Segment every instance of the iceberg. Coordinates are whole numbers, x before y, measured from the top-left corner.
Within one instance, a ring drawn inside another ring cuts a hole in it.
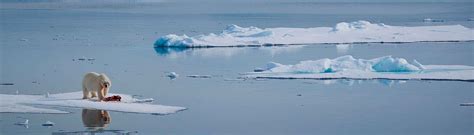
[[[252,27],[242,27],[235,25],[230,25],[219,34],[209,33],[211,34],[192,36],[171,34],[163,36],[156,40],[153,47],[180,47],[184,48],[199,47],[231,47],[254,46],[266,46],[289,45],[314,44],[338,44],[361,43],[395,43],[418,42],[443,42],[466,41],[470,41],[474,40],[473,34],[474,30],[460,25],[430,26],[415,26],[411,27],[405,26],[392,26],[381,23],[372,23],[364,20],[352,22],[342,22],[337,24],[333,27],[294,28],[264,28]]]
[[[82,108],[86,108],[104,110],[115,111],[119,112],[140,113],[159,115],[163,115],[175,113],[187,109],[183,107],[169,106],[143,103],[129,95],[109,93],[111,95],[119,95],[123,98],[121,102],[99,102],[91,100],[86,100],[82,99],[82,91],[78,91],[78,92],[51,94],[47,98],[42,95],[16,95],[0,94],[0,112],[5,113],[7,112],[12,113],[42,113],[55,114],[70,113],[65,111],[54,109],[38,108],[37,106],[63,107]]]
[[[316,60],[306,60],[293,65],[286,65],[274,62],[270,62],[261,70],[263,71],[244,73],[245,77],[254,78],[285,79],[360,79],[364,80],[371,79],[406,80],[445,80],[468,81],[474,81],[474,67],[461,65],[423,65],[414,59],[411,63],[403,58],[396,58],[391,56],[387,56],[371,59],[357,59],[352,56],[348,55],[332,59],[327,58]]]

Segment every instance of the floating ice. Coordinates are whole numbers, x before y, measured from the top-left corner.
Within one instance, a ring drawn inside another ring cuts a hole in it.
[[[213,76],[209,75],[189,75],[186,77],[195,78],[210,78]]]
[[[54,126],[56,124],[50,121],[48,121],[44,123],[43,122],[42,126]]]
[[[437,19],[427,18],[422,21],[424,22],[443,22],[445,21],[441,19]]]
[[[23,126],[25,128],[29,128],[29,121],[27,118],[24,122],[20,122],[14,123],[14,125]]]
[[[14,124],[16,125],[28,125],[29,124],[29,120],[27,119],[23,122],[18,122]]]
[[[0,83],[0,85],[14,85],[14,83]]]
[[[449,80],[470,81],[474,81],[474,67],[458,65],[423,65],[415,60],[410,64],[406,59],[387,56],[368,60],[362,59],[356,59],[349,55],[331,59],[325,58],[325,59],[302,61],[294,65],[284,65],[279,63],[271,62],[267,64],[263,71],[259,72],[252,72],[247,74],[246,77],[264,78],[287,79],[381,79],[406,80],[410,79],[429,80]]]
[[[152,102],[155,100],[152,98],[149,98],[145,99],[134,99],[135,104],[136,103],[141,103]]]
[[[83,61],[87,59],[87,58],[83,56],[84,57],[78,58],[78,60]]]
[[[168,77],[173,80],[179,76],[177,73],[173,72],[169,72],[167,76]]]
[[[255,67],[254,72],[261,72],[266,71],[264,69],[260,68],[256,68]]]
[[[218,34],[211,33],[206,35],[199,35],[190,37],[186,35],[179,36],[174,34],[170,34],[159,38],[154,44],[155,47],[200,47],[223,46],[262,46],[304,44],[335,43],[335,44],[346,43],[391,42],[397,43],[408,42],[421,42],[428,41],[432,42],[453,41],[469,41],[474,40],[472,34],[474,30],[460,25],[432,26],[417,26],[413,27],[399,26],[390,26],[381,23],[377,24],[366,21],[358,21],[354,22],[342,22],[337,24],[333,27],[296,28],[267,28],[263,29],[255,27],[240,27],[236,25],[231,25]],[[437,21],[432,19],[430,21]]]
[[[461,103],[460,106],[474,106],[474,103]]]
[[[129,95],[109,93],[109,94],[114,95],[119,95],[123,98],[121,102],[100,102],[89,100],[82,100],[82,91],[77,92],[66,93],[56,94],[51,94],[47,99],[42,95],[14,95],[0,94],[0,112],[27,113],[69,113],[69,112],[53,109],[49,109],[34,107],[32,105],[50,106],[53,107],[57,106],[62,107],[85,108],[104,110],[123,112],[139,113],[156,114],[162,115],[174,113],[187,109],[183,107],[172,106],[168,106],[153,104],[147,104],[139,102],[138,103],[136,99]]]
[[[271,62],[266,65],[266,71],[261,72],[282,72],[305,73],[326,73],[343,71],[348,70],[356,70],[376,72],[404,72],[417,71],[421,69],[409,63],[403,58],[395,58],[388,56],[378,58],[370,60],[356,59],[349,55],[343,56],[333,59],[328,59],[328,58],[312,61],[313,60],[303,61],[294,65],[284,65],[279,63]]]

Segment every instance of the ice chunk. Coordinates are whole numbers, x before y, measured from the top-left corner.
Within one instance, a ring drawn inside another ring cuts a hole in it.
[[[413,61],[413,65],[422,70],[426,69],[423,65],[416,60],[414,59]]]
[[[29,124],[29,120],[27,119],[23,122],[18,122],[14,124],[16,125],[28,125]]]
[[[444,20],[440,19],[424,18],[426,19],[423,19],[423,22],[444,22]]]
[[[14,85],[14,83],[0,83],[0,85]]]
[[[306,60],[293,65],[285,65],[273,62],[268,63],[264,71],[260,72],[252,72],[245,75],[246,77],[255,78],[293,79],[339,79],[343,78],[348,79],[378,79],[401,80],[415,79],[424,80],[447,80],[470,81],[474,81],[474,67],[470,66],[456,65],[423,65],[414,59],[412,64],[405,59],[401,58],[395,58],[391,56],[386,56],[367,60],[365,59],[356,59],[349,55],[331,59],[326,58],[317,60]]]
[[[141,103],[152,102],[155,100],[152,98],[148,98],[144,99],[135,99],[134,102],[137,103]]]
[[[186,77],[195,78],[210,78],[213,76],[209,75],[189,75]]]
[[[377,72],[405,72],[416,71],[420,70],[418,67],[407,62],[405,59],[401,58],[393,58],[390,56],[385,56],[387,57],[378,58],[371,61],[373,61],[372,67],[373,70]],[[420,63],[416,63],[419,64],[422,66]]]
[[[158,114],[162,115],[175,113],[179,111],[185,110],[187,108],[174,106],[169,106],[154,104],[146,104],[136,101],[141,101],[136,99],[129,95],[109,93],[109,94],[114,95],[119,95],[123,98],[121,102],[99,102],[92,100],[82,100],[82,90],[77,92],[66,93],[56,94],[50,94],[49,98],[45,98],[44,96],[40,95],[14,95],[0,94],[0,112],[11,112],[15,113],[19,112],[24,113],[69,113],[64,111],[53,109],[47,109],[29,106],[31,105],[54,106],[68,107],[79,108],[87,108],[105,110],[122,112],[139,113],[154,114]],[[151,99],[143,99],[147,102]]]
[[[235,25],[230,25],[220,33],[216,34],[210,33],[211,34],[199,35],[190,37],[185,35],[179,36],[175,34],[171,34],[160,37],[154,44],[155,47],[198,47],[221,46],[255,46],[278,45],[314,44],[329,43],[338,44],[343,43],[347,43],[392,42],[396,43],[415,42],[421,42],[428,41],[432,42],[455,41],[469,41],[474,40],[472,34],[474,30],[460,25],[430,26],[417,26],[413,27],[401,26],[392,26],[381,23],[373,23],[361,20],[353,22],[342,22],[337,24],[333,27],[294,28],[265,28],[265,29],[254,27],[242,27]],[[437,21],[432,19],[429,21]]]
[[[256,68],[255,67],[254,72],[261,72],[266,71],[264,69],[260,68]]]
[[[168,77],[173,80],[174,79],[178,77],[179,75],[177,73],[173,72],[169,72],[167,76]]]
[[[378,58],[370,60],[356,59],[349,55],[345,55],[334,59],[329,59],[327,58],[318,60],[314,60],[301,61],[300,63],[293,65],[285,65],[273,62],[267,63],[266,68],[267,72],[282,72],[305,73],[327,73],[343,71],[348,70],[357,70],[379,72],[408,72],[421,70],[418,67],[409,63],[403,58],[395,58],[388,56]]]
[[[24,122],[20,122],[14,123],[14,125],[23,126],[25,128],[29,128],[29,121],[27,118]]]
[[[386,25],[382,24],[373,24],[367,21],[366,21],[360,20],[362,21],[358,21],[347,23],[348,22],[343,22],[336,24],[336,25],[333,29],[333,31],[347,31],[358,30],[362,30],[366,29],[382,27],[386,27]]]
[[[54,126],[56,124],[50,121],[48,121],[44,123],[43,122],[42,126]]]
[[[78,58],[78,60],[83,61],[87,59],[87,58],[83,56],[84,57]]]
[[[180,36],[174,34],[170,34],[162,37],[155,42],[155,46],[157,47],[162,46],[168,46],[185,47],[191,45],[194,43],[192,38],[190,38],[187,36],[186,35]]]
[[[461,103],[460,106],[474,106],[474,103]]]

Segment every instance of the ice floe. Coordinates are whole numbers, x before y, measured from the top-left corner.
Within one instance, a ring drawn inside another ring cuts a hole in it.
[[[120,95],[122,98],[121,102],[99,102],[92,100],[82,100],[82,91],[77,92],[54,94],[50,94],[47,99],[44,95],[16,95],[0,94],[0,112],[23,113],[51,113],[55,114],[60,113],[70,113],[65,111],[55,109],[49,109],[52,107],[62,107],[83,108],[96,109],[114,111],[122,112],[139,113],[145,113],[149,114],[162,115],[175,113],[179,111],[185,110],[187,108],[182,107],[143,103],[144,102],[150,102],[154,99],[136,99],[129,95],[109,93],[111,95]],[[48,108],[40,108],[37,106],[51,106]]]
[[[235,25],[231,25],[218,34],[211,33],[206,35],[189,36],[185,35],[180,36],[175,34],[171,34],[160,37],[154,44],[155,47],[198,47],[237,46],[265,46],[282,45],[305,44],[333,44],[356,43],[387,42],[397,43],[412,42],[435,42],[458,41],[469,41],[474,40],[473,34],[474,30],[460,25],[430,26],[415,26],[411,27],[405,26],[392,26],[381,23],[371,23],[363,20],[352,22],[342,22],[337,24],[333,27],[294,28],[272,28],[242,27]],[[434,21],[432,19],[428,21]]]
[[[274,62],[269,62],[263,69],[263,71],[257,72],[250,72],[244,75],[247,77],[254,78],[290,79],[378,79],[401,80],[446,80],[469,81],[474,81],[474,67],[461,65],[423,65],[414,59],[411,63],[403,58],[397,58],[390,56],[386,56],[367,60],[363,59],[356,59],[349,55],[331,59],[325,58],[325,59],[301,61],[297,64],[291,65],[286,65]]]

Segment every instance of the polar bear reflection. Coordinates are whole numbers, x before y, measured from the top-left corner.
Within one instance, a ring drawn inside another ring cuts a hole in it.
[[[100,130],[106,128],[107,128],[111,121],[111,118],[108,112],[108,111],[103,110],[87,109],[83,109],[82,112],[82,119],[84,126],[90,129],[95,130]]]

